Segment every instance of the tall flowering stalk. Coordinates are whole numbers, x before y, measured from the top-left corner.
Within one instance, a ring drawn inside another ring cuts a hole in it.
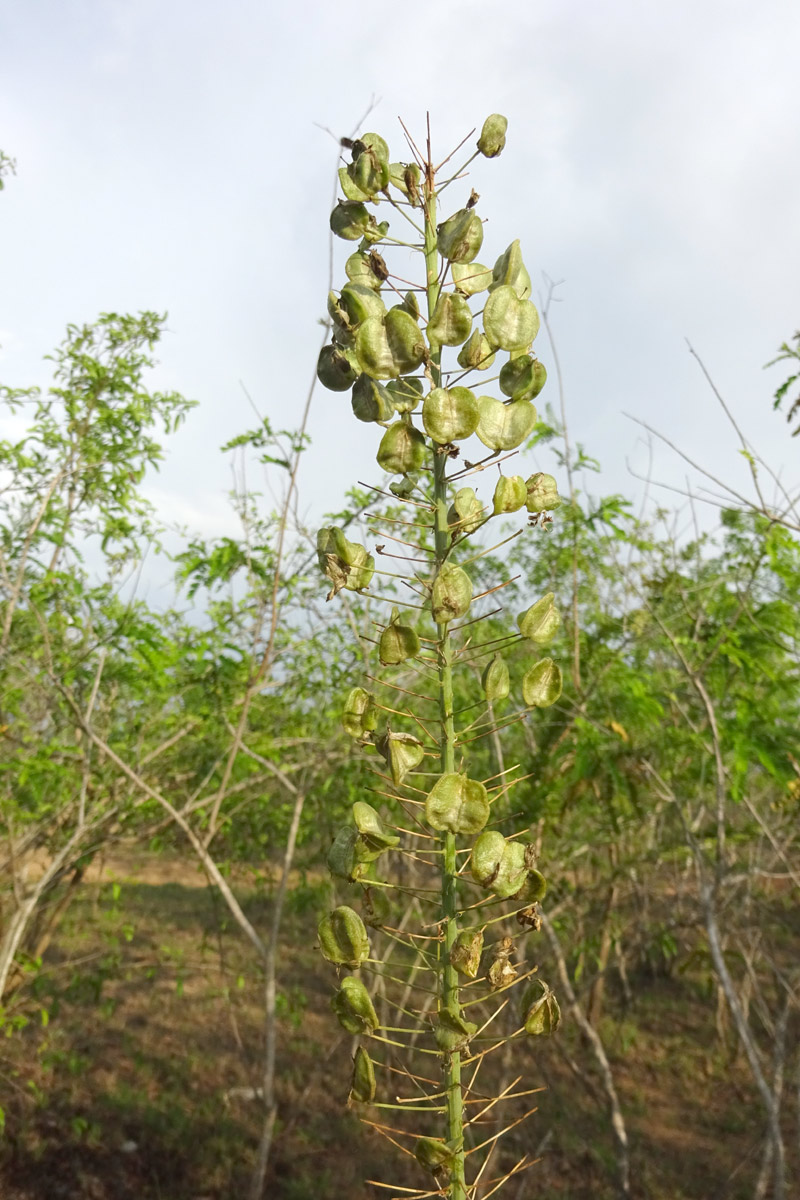
[[[547,888],[526,833],[502,833],[501,800],[514,785],[513,772],[482,780],[469,775],[469,750],[479,737],[497,736],[495,711],[511,694],[507,651],[521,641],[531,655],[521,683],[523,710],[552,705],[561,694],[561,668],[541,652],[561,623],[550,593],[518,616],[519,636],[480,642],[485,614],[467,568],[496,547],[471,539],[490,522],[525,511],[527,524],[547,524],[560,499],[552,476],[502,473],[538,423],[533,401],[544,385],[547,371],[531,349],[540,325],[518,240],[512,242],[489,268],[476,261],[485,236],[476,193],[463,182],[470,161],[499,156],[505,144],[506,118],[494,113],[485,122],[475,151],[458,170],[449,166],[457,151],[434,166],[428,132],[425,154],[405,132],[412,161],[393,162],[385,139],[371,132],[343,144],[351,160],[339,170],[342,195],[329,220],[335,235],[358,245],[345,263],[346,283],[328,299],[333,338],[319,356],[318,377],[331,391],[350,392],[354,417],[380,426],[377,464],[391,476],[390,492],[408,511],[408,519],[376,513],[393,545],[375,548],[395,570],[378,570],[375,555],[334,526],[318,531],[318,564],[330,582],[329,600],[344,590],[358,592],[387,607],[366,647],[380,662],[344,699],[343,726],[373,758],[381,807],[360,799],[331,847],[328,865],[347,895],[318,927],[321,952],[341,973],[332,1005],[341,1026],[358,1037],[349,1101],[366,1121],[413,1157],[434,1178],[406,1196],[440,1194],[459,1200],[496,1190],[526,1159],[495,1181],[485,1177],[496,1135],[482,1140],[486,1111],[533,1090],[514,1088],[490,1098],[475,1083],[485,1058],[506,1039],[552,1033],[561,1019],[556,998],[532,965],[516,960],[517,940],[540,924],[537,906]],[[481,709],[455,710],[454,679],[459,669],[472,675],[483,664]],[[466,480],[498,465],[491,503],[483,503]],[[373,955],[368,928],[403,957],[402,967]],[[464,198],[463,206],[440,221],[439,198],[451,188]],[[511,1003],[519,1027],[504,1037],[495,1018]],[[410,866],[402,882],[390,882],[391,858],[404,853]],[[382,1011],[397,1012],[396,1025],[379,1022],[371,976],[380,987]],[[476,462],[462,458],[460,444],[476,436],[483,448]],[[415,1064],[437,1058],[440,1074]],[[407,259],[422,261],[417,282]],[[466,384],[477,378],[487,390],[479,394]],[[490,587],[493,607],[505,582]],[[434,1122],[421,1132],[416,1119]]]

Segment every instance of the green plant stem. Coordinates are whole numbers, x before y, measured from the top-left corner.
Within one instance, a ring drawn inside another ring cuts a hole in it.
[[[442,951],[444,965],[441,975],[441,1008],[458,1017],[460,1011],[458,974],[450,962],[450,952],[457,936],[457,868],[455,834],[447,833],[444,838],[444,852],[442,868]],[[463,1134],[463,1100],[461,1078],[461,1054],[456,1051],[445,1055],[445,1087],[447,1111],[448,1138],[455,1151],[450,1169],[449,1200],[466,1200]],[[437,625],[438,639],[438,684],[441,738],[440,743],[440,763],[442,774],[455,771],[455,736],[452,670],[453,654],[449,628],[446,623]],[[428,316],[430,320],[438,300],[440,290],[436,227],[436,198],[432,165],[429,161],[424,193],[425,221],[425,250]],[[434,532],[435,568],[437,572],[446,561],[450,545],[446,475],[447,455],[434,450]],[[441,386],[440,347],[431,345],[430,373],[434,387]]]

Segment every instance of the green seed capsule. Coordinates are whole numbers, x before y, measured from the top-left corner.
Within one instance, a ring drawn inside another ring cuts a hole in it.
[[[508,285],[502,285],[492,291],[486,303],[483,314],[484,331],[491,345],[496,348],[518,353],[525,353],[538,333],[540,322],[538,311],[531,301],[520,299],[513,287]]]
[[[317,377],[326,388],[333,391],[346,391],[350,389],[360,374],[360,367],[352,354],[337,344],[324,346],[320,353],[317,365]]]
[[[483,946],[484,936],[483,930],[472,931],[463,930],[458,935],[450,953],[450,962],[460,974],[470,979],[477,978]]]
[[[418,766],[424,757],[424,746],[417,738],[410,734],[388,732],[375,742],[379,752],[385,760],[390,770],[394,786],[400,786],[407,774]]]
[[[495,360],[495,354],[486,337],[476,328],[462,347],[457,357],[458,364],[466,370],[475,369],[483,371],[489,368]]]
[[[369,957],[370,949],[366,929],[360,916],[349,906],[339,906],[319,922],[318,934],[322,955],[330,962],[355,968]]]
[[[539,645],[545,645],[553,639],[561,623],[560,615],[554,604],[554,593],[550,592],[535,603],[524,613],[518,617],[518,626],[523,637]]]
[[[331,1006],[340,1023],[347,1032],[357,1035],[373,1032],[379,1025],[378,1018],[371,1000],[363,983],[353,976],[348,976],[342,982],[341,986],[332,999]]]
[[[473,593],[472,584],[466,572],[458,566],[445,564],[438,573],[432,588],[431,599],[431,609],[434,621],[440,625],[465,616],[469,610]]]
[[[527,497],[527,490],[525,482],[521,476],[516,475],[511,477],[502,476],[498,479],[495,489],[493,500],[493,508],[494,514],[517,511],[525,505]]]
[[[383,630],[379,643],[379,656],[382,666],[398,665],[419,653],[420,643],[416,631],[409,625],[401,619],[398,609],[393,608],[389,625]]]
[[[374,1100],[376,1093],[376,1083],[374,1067],[371,1059],[363,1047],[359,1046],[355,1055],[351,1088],[348,1099],[352,1103],[370,1104]]]
[[[519,842],[507,842],[499,831],[492,830],[483,832],[478,838],[473,848],[471,863],[471,873],[476,882],[482,886],[491,889],[500,899],[506,899],[516,894],[524,885],[527,873],[525,858],[525,847]]]
[[[493,269],[476,262],[468,263],[453,263],[451,267],[451,273],[456,290],[466,296],[474,295],[488,289],[493,281]]]
[[[392,424],[386,431],[378,449],[377,462],[388,473],[406,475],[421,469],[425,462],[426,446],[423,434],[411,425],[403,421]]]
[[[545,511],[551,511],[557,508],[562,502],[557,490],[556,481],[552,475],[539,472],[529,477],[526,482],[527,494],[526,504],[528,511],[533,513]]]
[[[390,421],[394,413],[394,407],[390,394],[378,381],[363,373],[355,382],[352,393],[351,404],[354,415],[363,422],[373,422],[384,423]]]
[[[388,833],[377,811],[365,801],[356,801],[352,807],[352,815],[359,839],[357,853],[362,855],[367,853],[373,856],[370,861],[379,856],[385,851],[398,845],[400,840],[398,836]]]
[[[519,239],[515,239],[497,260],[493,269],[493,279],[489,290],[492,292],[502,285],[510,285],[520,300],[528,300],[532,290],[530,276],[524,264],[521,252]]]
[[[484,827],[489,817],[490,810],[487,790],[481,782],[468,779],[464,773],[447,773],[440,777],[428,795],[425,807],[425,818],[430,826],[440,832],[444,831],[469,835],[477,833]]]
[[[375,218],[368,211],[364,204],[356,200],[339,200],[337,206],[330,215],[330,228],[335,235],[344,239],[353,241],[363,238],[376,231],[376,225]]]
[[[537,396],[546,382],[547,374],[543,364],[529,355],[521,355],[512,359],[501,368],[499,380],[500,389],[507,396],[514,400],[531,400]]]
[[[466,341],[472,329],[473,317],[467,301],[461,294],[454,292],[441,294],[427,327],[427,334],[431,343],[441,346],[457,346]]]
[[[350,690],[346,699],[342,719],[343,728],[351,737],[361,740],[377,728],[379,714],[372,694],[361,687],[357,687]]]
[[[547,707],[555,703],[561,695],[563,683],[561,668],[549,658],[545,658],[536,663],[523,677],[522,687],[524,702],[530,707]]]
[[[482,677],[482,686],[488,703],[495,703],[507,698],[510,693],[510,683],[509,668],[502,657],[498,652],[484,670]]]
[[[426,432],[433,440],[442,445],[469,437],[477,428],[479,417],[478,405],[475,396],[469,389],[463,387],[435,388],[426,396],[422,410],[422,420]]]
[[[477,146],[480,153],[487,158],[492,158],[498,156],[506,145],[507,117],[496,113],[490,115],[484,122]]]
[[[458,211],[438,227],[437,247],[441,255],[452,262],[462,264],[472,262],[480,250],[483,240],[483,223],[474,209],[464,209]]]
[[[386,390],[390,396],[396,412],[401,413],[407,413],[416,409],[423,395],[424,387],[422,380],[414,376],[406,376],[389,381],[386,385]]]
[[[480,440],[491,450],[505,451],[515,449],[530,436],[538,419],[538,415],[534,406],[527,401],[516,401],[505,404],[491,396],[480,396],[478,400],[479,420],[476,432]]]
[[[561,1019],[560,1008],[555,996],[549,987],[543,980],[536,978],[527,985],[523,993],[520,1008],[520,1014],[526,1033],[532,1036],[548,1036],[558,1029]]]
[[[469,487],[459,489],[447,514],[449,527],[453,539],[472,532],[482,524],[485,517],[484,509],[473,488]]]

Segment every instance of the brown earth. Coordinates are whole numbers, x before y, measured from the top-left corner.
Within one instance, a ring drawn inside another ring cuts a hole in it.
[[[0,1049],[0,1104],[5,1111],[5,1135],[0,1145],[1,1200],[231,1200],[245,1196],[261,1125],[260,1104],[253,1096],[262,1072],[261,983],[252,955],[190,859],[139,855],[107,860],[69,911],[38,975],[11,1001]],[[670,978],[639,978],[633,1011],[616,1011],[613,991],[600,1029],[612,1060],[631,1139],[633,1194],[639,1200],[741,1200],[752,1195],[759,1162],[762,1122],[752,1083],[732,1044],[720,1045],[704,981],[687,973]],[[346,1110],[352,1043],[329,1012],[332,972],[315,949],[315,925],[324,901],[319,885],[298,883],[287,907],[280,971],[279,1117],[266,1194],[273,1200],[351,1200],[395,1194],[366,1185],[365,1178],[389,1179],[405,1187],[420,1186],[417,1166]],[[506,1154],[540,1156],[540,1162],[507,1186],[508,1200],[613,1200],[615,1150],[601,1087],[575,1029],[566,1023],[555,1037],[515,1049],[511,1067],[528,1088],[543,1086],[535,1116],[512,1135]],[[262,930],[267,927],[268,901],[251,890],[246,911]]]

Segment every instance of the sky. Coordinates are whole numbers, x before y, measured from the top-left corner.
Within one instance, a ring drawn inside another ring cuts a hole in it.
[[[290,5],[214,0],[8,0],[0,6],[0,147],[18,163],[0,199],[0,382],[17,386],[48,383],[45,355],[62,339],[66,323],[90,322],[101,312],[149,309],[170,314],[153,383],[199,401],[146,490],[164,517],[211,537],[236,531],[228,500],[232,470],[219,445],[256,423],[248,398],[279,428],[298,423],[321,341],[329,272],[328,218],[339,150],[333,137],[350,132],[373,98],[367,125],[389,140],[393,159],[407,157],[397,116],[421,137],[429,111],[437,159],[493,111],[509,117],[508,144],[500,159],[476,161],[454,208],[476,187],[486,227],[481,260],[490,263],[517,236],[538,293],[546,276],[561,281],[552,315],[572,437],[603,465],[584,485],[592,492],[639,496],[650,453],[634,417],[653,426],[709,471],[736,487],[750,488],[736,437],[686,344],[696,349],[744,432],[787,485],[800,483],[800,448],[770,400],[787,371],[762,367],[800,325],[800,74],[797,70],[800,10],[795,0],[679,0],[669,5],[630,0],[409,1],[345,6],[299,0]],[[381,430],[354,420],[347,396],[318,389],[311,408],[311,444],[300,479],[301,511],[314,526],[357,479],[380,480],[374,457]],[[652,475],[680,489],[694,474],[672,449],[654,444]],[[535,345],[551,376],[539,402],[558,403],[551,349],[543,332]],[[350,243],[336,242],[335,279],[340,286]],[[543,451],[518,469],[550,467]]]

